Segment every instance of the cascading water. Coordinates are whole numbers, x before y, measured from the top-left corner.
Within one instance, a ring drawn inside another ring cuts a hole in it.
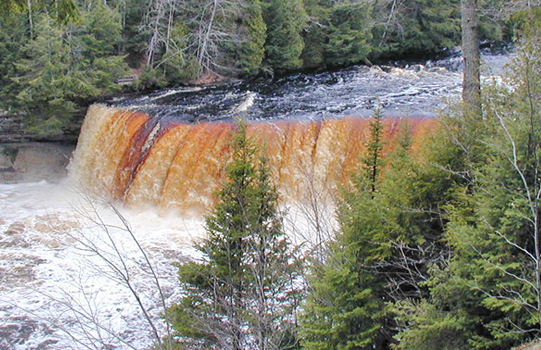
[[[117,200],[132,204],[148,203],[161,208],[196,209],[207,208],[212,201],[212,193],[222,184],[225,165],[228,158],[230,138],[234,124],[222,122],[187,124],[168,116],[153,117],[139,112],[132,112],[96,105],[89,109],[71,168],[72,174],[87,187],[97,191],[103,190]],[[269,159],[274,178],[280,190],[286,197],[298,199],[303,197],[307,191],[307,186],[332,190],[354,169],[369,137],[368,118],[343,118],[320,121],[303,121],[257,122],[248,124],[248,135],[258,142]],[[388,118],[384,120],[385,129],[386,151],[394,146],[395,139],[401,127],[407,122],[412,133],[422,135],[424,129],[433,123],[432,119],[416,118],[402,119]]]
[[[330,207],[313,208],[314,199],[324,201],[355,167],[368,137],[368,119],[358,118],[372,114],[372,106],[382,104],[385,120],[386,153],[393,148],[399,131],[407,119],[416,142],[423,142],[424,133],[435,124],[422,116],[433,116],[443,97],[456,96],[460,89],[460,74],[433,63],[429,65],[404,68],[352,68],[337,72],[311,75],[300,74],[278,79],[270,86],[262,81],[192,89],[171,89],[144,96],[124,98],[111,102],[114,106],[95,105],[89,109],[70,170],[70,178],[58,186],[43,182],[24,184],[0,185],[0,319],[0,349],[69,349],[86,348],[145,349],[153,344],[152,330],[129,287],[136,290],[143,306],[161,334],[165,332],[160,316],[162,311],[154,279],[139,248],[114,211],[87,199],[79,192],[99,193],[127,205],[119,210],[133,228],[132,233],[151,259],[167,305],[177,300],[179,293],[173,263],[197,256],[191,244],[205,233],[200,217],[213,202],[212,193],[223,181],[225,163],[230,153],[228,145],[233,125],[230,121],[240,115],[250,120],[249,134],[266,150],[285,205],[289,206],[288,232],[297,240],[311,239],[314,223],[306,218],[309,211],[327,211],[332,216]],[[195,216],[170,214],[176,210],[200,214]]]

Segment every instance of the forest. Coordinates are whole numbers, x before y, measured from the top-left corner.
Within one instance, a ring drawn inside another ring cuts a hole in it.
[[[300,69],[321,70],[387,59],[428,58],[446,54],[460,43],[460,0],[376,0],[149,0],[3,0],[0,19],[0,109],[10,114],[22,115],[27,130],[46,135],[57,133],[74,118],[81,118],[87,106],[105,96],[129,90],[147,90],[184,84],[211,83],[233,77],[248,78],[260,75],[269,77]],[[521,26],[518,11],[501,1],[482,1],[480,13],[480,40],[487,45],[511,41],[516,27]]]

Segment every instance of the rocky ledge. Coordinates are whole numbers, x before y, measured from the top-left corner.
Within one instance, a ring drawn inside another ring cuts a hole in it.
[[[25,127],[23,121],[23,117],[9,114],[1,110],[0,111],[0,144],[11,143],[34,142],[60,142],[68,144],[76,144],[79,133],[84,117],[84,115],[78,115],[74,117],[74,121],[68,125],[59,133],[51,135],[42,135],[29,132]]]

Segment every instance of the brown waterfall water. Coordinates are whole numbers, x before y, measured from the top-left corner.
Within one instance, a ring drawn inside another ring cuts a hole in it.
[[[82,130],[71,168],[72,175],[93,192],[104,192],[114,199],[131,205],[148,204],[167,210],[191,211],[207,208],[213,203],[212,195],[224,182],[224,171],[230,155],[230,144],[234,123],[222,122],[211,122],[187,124],[169,117],[157,118],[143,113],[112,108],[101,105],[94,105],[89,108]],[[253,122],[248,125],[248,133],[261,147],[269,158],[273,178],[286,201],[290,199],[303,200],[315,189],[324,190],[331,196],[339,183],[346,181],[351,173],[359,164],[360,157],[364,154],[369,135],[370,118],[358,118],[350,117],[320,121],[295,121]],[[433,119],[415,118],[404,119],[384,118],[385,153],[394,147],[400,129],[407,120],[416,141],[424,135],[428,127],[434,123]]]

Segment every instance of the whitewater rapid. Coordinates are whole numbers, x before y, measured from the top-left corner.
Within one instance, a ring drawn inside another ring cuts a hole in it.
[[[105,260],[111,261],[123,271],[129,271],[130,284],[137,293],[161,336],[166,335],[159,289],[141,251],[117,215],[102,198],[89,197],[67,178],[57,185],[44,181],[32,183],[0,184],[0,321],[0,350],[33,349],[149,349],[155,342],[152,330],[134,296],[120,276]],[[181,296],[174,264],[201,257],[192,244],[205,236],[202,216],[191,217],[159,213],[150,208],[131,209],[115,207],[129,224],[137,241],[147,255],[157,276],[167,306],[177,302]],[[304,206],[284,207],[288,214],[285,225],[294,244],[306,244],[308,240],[326,240],[334,227],[332,208],[322,205],[318,208]],[[320,217],[317,223],[313,219],[316,215]],[[318,229],[319,235],[312,234]]]
[[[156,117],[174,117],[189,123],[212,121],[229,121],[241,116],[251,121],[306,120],[315,121],[349,116],[364,117],[373,115],[375,108],[381,108],[384,116],[395,117],[434,117],[447,105],[445,101],[460,96],[462,89],[462,56],[457,53],[441,60],[418,62],[392,62],[388,65],[380,66],[355,66],[335,71],[328,71],[317,73],[298,73],[271,79],[261,78],[251,81],[241,81],[225,84],[200,87],[181,87],[155,91],[150,94],[121,96],[104,102],[119,108],[143,112]],[[491,52],[487,51],[482,53],[482,78],[485,83],[490,83],[493,77],[500,76],[512,57],[512,53]]]
[[[129,273],[130,283],[137,292],[161,335],[165,335],[158,289],[143,256],[129,233],[122,229],[108,227],[111,239],[106,235],[105,225],[123,227],[116,214],[104,205],[88,202],[86,197],[67,180],[60,184],[51,184],[44,181],[35,183],[0,185],[0,334],[0,349],[75,349],[84,348],[147,349],[154,343],[149,325],[125,282],[106,262],[105,258],[123,269],[121,255]],[[161,216],[149,210],[138,213],[122,208],[121,213],[131,225],[135,237],[149,257],[156,272],[167,306],[179,299],[175,266],[172,265],[197,255],[192,242],[203,236],[202,219]],[[104,223],[96,222],[97,214]],[[116,242],[117,255],[111,242]]]

